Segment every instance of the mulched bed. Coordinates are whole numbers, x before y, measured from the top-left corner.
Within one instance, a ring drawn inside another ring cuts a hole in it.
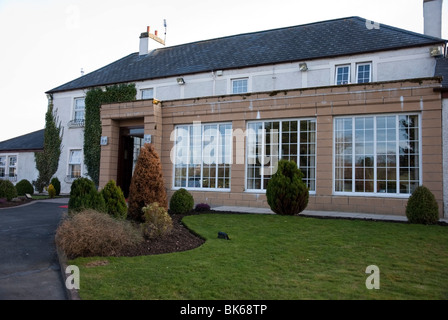
[[[31,199],[28,199],[24,197],[20,197],[20,201],[7,201],[6,199],[2,198],[0,200],[0,208],[6,208],[13,207],[26,204],[35,200]]]
[[[133,256],[150,255],[168,253],[179,252],[193,249],[202,245],[205,241],[205,240],[191,232],[180,220],[187,215],[181,215],[177,214],[171,216],[173,223],[173,229],[170,234],[156,239],[146,240],[140,245],[134,248],[128,248],[118,256]]]

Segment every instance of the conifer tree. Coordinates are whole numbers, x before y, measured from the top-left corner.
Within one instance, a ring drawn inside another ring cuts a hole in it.
[[[56,172],[58,168],[59,160],[62,148],[62,138],[63,132],[60,123],[56,124],[58,119],[56,113],[53,108],[53,103],[49,103],[45,118],[45,124],[44,141],[43,152],[36,152],[35,157],[36,167],[39,173],[38,179],[34,183],[36,188],[39,192],[43,191],[44,187],[49,185],[52,177]]]
[[[134,171],[131,181],[128,202],[128,217],[138,222],[142,222],[144,221],[142,208],[150,204],[157,202],[159,206],[168,209],[167,197],[162,172],[162,168],[159,156],[152,144],[145,144],[141,149]]]

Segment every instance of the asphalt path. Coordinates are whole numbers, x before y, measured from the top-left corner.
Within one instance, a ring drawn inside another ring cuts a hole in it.
[[[27,205],[4,209],[0,209],[0,300],[67,300],[67,295],[54,240],[57,227],[61,220],[63,214],[68,209],[60,207],[67,204],[68,199],[56,199],[35,201]]]

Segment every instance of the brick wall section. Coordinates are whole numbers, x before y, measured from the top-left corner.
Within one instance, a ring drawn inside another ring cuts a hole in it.
[[[231,122],[233,130],[245,132],[247,121],[258,119],[262,120],[315,117],[317,126],[317,167],[316,194],[310,197],[308,209],[316,210],[347,211],[370,213],[404,215],[407,199],[396,198],[354,196],[338,196],[333,194],[333,120],[335,116],[351,115],[370,115],[391,113],[395,114],[412,112],[421,114],[422,132],[422,160],[423,184],[430,188],[437,200],[443,217],[442,194],[442,106],[440,92],[435,92],[434,88],[440,87],[440,79],[422,79],[413,81],[391,82],[318,88],[248,94],[166,101],[154,107],[149,101],[138,101],[134,103],[102,106],[103,132],[112,132],[114,122],[120,124],[123,119],[144,115],[145,119],[145,130],[155,134],[161,142],[156,141],[156,148],[160,150],[165,181],[169,197],[172,196],[173,166],[169,155],[174,144],[170,137],[175,126],[181,124],[191,124],[195,121],[208,122]],[[235,157],[231,170],[231,192],[201,191],[192,191],[196,203],[205,202],[211,205],[230,205],[260,207],[269,207],[264,193],[245,192],[245,164],[235,162]],[[113,158],[113,149],[111,144],[102,154],[102,175],[111,175],[113,171],[112,165],[116,160],[107,160],[108,156]],[[233,156],[244,151],[238,150],[234,139]],[[157,124],[157,131],[150,126]],[[102,183],[108,179],[102,176]],[[111,123],[103,120],[110,119]]]

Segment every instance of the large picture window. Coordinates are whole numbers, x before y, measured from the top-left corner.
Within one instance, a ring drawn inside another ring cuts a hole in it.
[[[296,162],[304,175],[303,181],[306,183],[311,192],[315,191],[316,177],[316,123],[315,119],[311,119],[299,120],[296,119],[292,120],[282,120],[258,122],[248,122],[247,135],[246,182],[247,190],[265,190],[268,182],[275,170],[278,160],[283,159],[292,160]]]
[[[174,187],[178,188],[219,189],[230,189],[230,180],[232,153],[232,125],[229,123],[221,123],[219,124],[203,124],[183,125],[175,127],[175,144],[173,162],[174,160]]]
[[[381,116],[349,117],[335,119],[334,133],[335,139],[335,182],[334,189],[336,193],[366,193],[399,195],[397,194],[410,195],[420,183],[420,128],[418,115],[385,115]]]

